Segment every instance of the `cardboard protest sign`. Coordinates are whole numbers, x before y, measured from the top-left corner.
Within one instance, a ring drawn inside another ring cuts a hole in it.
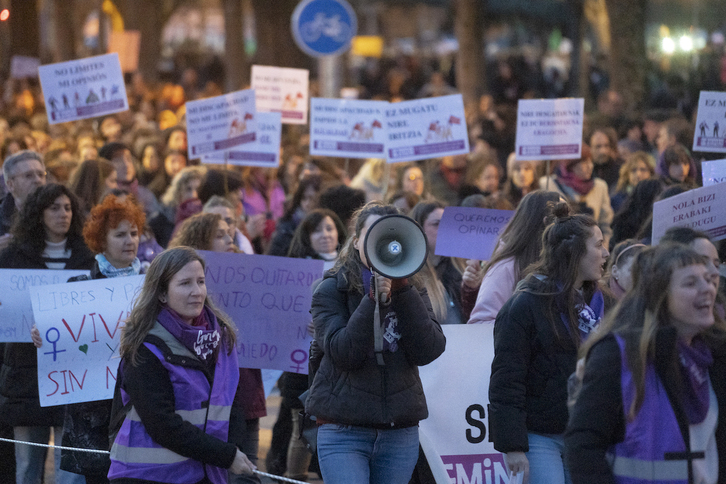
[[[102,116],[128,110],[128,104],[123,75],[117,54],[113,53],[87,58],[40,66],[39,71],[40,80],[48,116],[49,123],[52,124]]]
[[[144,276],[130,276],[77,282],[55,285],[31,287],[30,293],[34,317],[44,345],[37,349],[38,373],[38,385],[41,407],[108,399],[112,398],[120,359],[118,351],[121,329],[143,284]]]
[[[421,442],[437,482],[504,484],[509,483],[507,470],[503,460],[503,455],[495,451],[487,433],[488,390],[494,353],[493,338],[493,325],[442,325],[446,340],[446,350],[438,359],[427,365],[419,368],[430,416],[420,423]],[[438,479],[442,467],[446,480]]]
[[[583,129],[584,99],[578,98],[562,98],[546,100],[519,100],[518,109],[515,152],[517,159],[530,160],[575,159],[581,156]]]
[[[693,151],[706,152],[726,152],[726,92],[705,91],[701,91],[699,98],[696,126],[696,130],[692,147]]]
[[[310,142],[310,153],[314,155],[353,158],[386,158],[385,147],[387,136],[385,112],[390,105],[383,101],[352,100],[317,98],[312,98],[311,103]]]
[[[487,209],[468,207],[446,207],[439,225],[435,251],[436,255],[459,257],[468,259],[489,260],[499,237],[514,214],[514,211],[507,210]]]
[[[91,271],[83,270],[17,269],[0,269],[0,342],[31,342],[30,330],[35,322],[33,316],[29,288],[33,286],[60,284],[66,282],[69,278],[81,275],[89,275]]]
[[[656,245],[660,239],[670,227],[690,227],[708,234],[711,239],[718,240],[726,238],[726,210],[724,209],[726,201],[726,182],[692,190],[655,203],[653,209],[652,245]]]
[[[134,72],[138,69],[138,65],[141,35],[140,31],[135,30],[123,31],[112,31],[108,33],[108,53],[118,53],[121,67],[123,72]]]
[[[721,160],[705,161],[701,164],[702,175],[702,183],[704,187],[726,182],[726,159]]]
[[[11,78],[15,79],[32,78],[38,78],[38,70],[40,66],[40,58],[17,55],[11,57]]]
[[[313,283],[323,276],[323,261],[319,260],[199,251],[206,261],[206,282],[210,296],[219,309],[228,314],[238,327],[237,349],[240,367],[246,368],[274,369],[307,374],[309,347],[312,339],[307,330],[311,317],[310,312]]]
[[[304,69],[283,68],[279,67],[253,65],[251,72],[251,86],[255,91],[257,112],[281,112],[283,124],[307,124],[308,98],[309,71]]]
[[[256,112],[257,122],[257,135],[255,141],[241,145],[223,153],[202,156],[202,163],[218,164],[223,163],[244,166],[256,166],[272,168],[278,167],[280,162],[281,122],[281,114],[273,112],[267,113]]]
[[[387,139],[386,146],[388,163],[418,160],[444,156],[469,153],[469,146],[467,128],[462,96],[457,94],[446,96],[428,98],[389,104],[386,110],[386,120]]]
[[[254,90],[243,90],[219,96],[187,102],[186,107],[188,145],[188,156],[192,159],[217,152],[222,152],[246,143],[250,143],[256,140],[257,123],[255,105],[255,95]]]

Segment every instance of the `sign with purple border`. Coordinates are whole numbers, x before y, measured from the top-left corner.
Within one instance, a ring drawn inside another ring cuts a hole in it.
[[[518,109],[515,152],[518,160],[545,160],[578,159],[581,155],[584,107],[584,99],[578,98],[563,98],[547,100],[519,100]]]
[[[248,89],[210,98],[186,102],[187,133],[188,139],[188,155],[190,159],[194,159],[217,152],[223,152],[240,145],[256,141],[257,121],[254,90]]]
[[[726,182],[691,190],[681,194],[655,203],[653,209],[652,245],[656,245],[660,239],[670,227],[689,227],[707,233],[712,240],[726,239],[726,198]]]
[[[279,166],[281,133],[282,128],[281,121],[281,114],[277,112],[257,112],[257,136],[255,141],[240,146],[223,153],[217,153],[202,156],[202,162],[210,164],[224,164],[226,154],[226,163],[233,165],[275,168]]]
[[[307,330],[311,317],[310,312],[313,284],[323,275],[323,260],[285,258],[281,257],[199,251],[206,262],[206,282],[210,296],[219,309],[228,314],[238,327],[237,346],[240,368],[274,369],[306,374],[308,370],[308,358],[309,346],[312,339]]]
[[[437,255],[480,260],[489,260],[500,235],[514,214],[514,211],[465,207],[446,207],[439,225],[435,253]]]
[[[389,103],[382,101],[356,100],[313,98],[311,102],[310,153],[314,155],[351,158],[382,158],[386,157],[385,148],[387,133],[385,125],[385,113]]]
[[[458,94],[445,96],[421,99],[390,104],[386,110],[385,126],[387,131],[386,156],[389,163],[420,160],[469,153],[468,134],[462,96]]]
[[[726,92],[705,91],[701,91],[699,97],[697,118],[696,123],[692,151],[705,152],[717,152],[726,153]]]
[[[253,65],[251,71],[251,86],[255,91],[257,112],[279,112],[282,116],[282,122],[286,124],[307,124],[309,71],[305,69],[281,68],[281,67]]]

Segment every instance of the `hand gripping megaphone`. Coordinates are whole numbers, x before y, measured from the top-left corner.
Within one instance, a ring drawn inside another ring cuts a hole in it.
[[[400,279],[409,277],[418,272],[426,262],[427,256],[427,240],[422,228],[412,219],[403,215],[386,215],[374,222],[370,227],[364,241],[364,252],[369,264],[370,269],[390,279]]]

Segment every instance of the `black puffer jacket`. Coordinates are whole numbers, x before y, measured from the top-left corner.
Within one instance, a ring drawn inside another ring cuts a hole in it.
[[[493,360],[489,391],[489,415],[490,437],[495,449],[504,453],[516,451],[523,452],[529,451],[527,433],[562,434],[565,430],[568,420],[567,399],[567,378],[576,370],[577,348],[568,335],[564,323],[553,324],[548,317],[550,296],[541,296],[526,292],[516,292],[501,309],[495,321],[494,336],[495,355]]]
[[[436,359],[445,350],[445,337],[439,324],[435,319],[427,293],[408,286],[392,293],[390,308],[395,311],[398,318],[398,330],[401,335],[397,352],[384,352],[385,366],[378,366],[374,352],[374,331],[373,324],[375,303],[370,297],[350,290],[341,272],[334,274],[329,272],[313,294],[312,310],[316,342],[325,352],[306,401],[306,411],[324,421],[342,424],[373,427],[401,427],[412,426],[428,416],[425,397],[418,372],[418,366],[426,365]]]

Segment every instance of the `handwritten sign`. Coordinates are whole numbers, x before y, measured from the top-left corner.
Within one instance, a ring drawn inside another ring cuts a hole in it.
[[[575,159],[581,157],[584,105],[584,99],[578,98],[565,98],[548,100],[519,100],[515,150],[517,159],[532,160]]]
[[[257,135],[255,141],[234,148],[224,153],[216,153],[202,157],[202,162],[214,164],[225,163],[234,165],[276,168],[280,164],[281,120],[281,114],[273,112],[267,113],[257,112]]]
[[[385,111],[389,108],[390,104],[383,101],[352,100],[317,98],[312,98],[311,103],[310,140],[310,153],[314,155],[353,158],[386,158],[385,147],[387,135]]]
[[[706,152],[726,152],[726,92],[701,91],[699,98],[697,118],[693,146],[693,151]]]
[[[702,171],[702,183],[704,187],[726,182],[726,158],[721,160],[705,161],[701,164]]]
[[[298,373],[308,373],[308,354],[311,337],[306,330],[311,318],[312,284],[323,276],[323,262],[319,260],[299,259],[257,255],[235,254],[199,251],[206,261],[206,283],[212,299],[218,308],[230,316],[239,329],[237,347],[240,368],[275,369]]]
[[[279,67],[253,65],[251,72],[251,86],[255,91],[258,112],[278,112],[282,114],[282,123],[289,124],[307,124],[308,98],[309,71],[304,69],[283,68]]]
[[[55,285],[30,287],[30,294],[35,321],[43,341],[43,346],[37,350],[38,372],[38,385],[41,407],[108,399],[112,398],[120,359],[118,351],[121,330],[144,280],[144,276],[131,276],[78,282]]]
[[[34,78],[38,78],[38,70],[40,66],[40,59],[33,57],[14,55],[11,59],[11,76],[13,79]]]
[[[469,150],[468,135],[462,95],[452,95],[408,101],[390,104],[386,111],[386,126],[388,136],[386,146],[388,163],[418,160],[460,154],[467,154]]]
[[[186,102],[188,146],[189,159],[199,158],[203,155],[226,151],[237,146],[255,141],[257,126],[254,90],[245,90],[201,100]]]
[[[707,233],[712,240],[720,240],[726,238],[726,213],[725,207],[726,182],[692,190],[681,194],[655,203],[653,209],[652,245],[656,245],[668,228],[676,226],[681,227],[689,227]]]
[[[427,419],[420,422],[421,443],[437,482],[504,484],[510,483],[502,455],[494,449],[487,433],[488,389],[494,352],[493,341],[493,324],[477,325],[442,325],[446,340],[446,351],[432,363],[419,368],[420,376],[425,391],[429,415]],[[458,378],[450,378],[455,373]]]
[[[47,285],[65,283],[69,278],[81,275],[89,275],[91,271],[83,270],[70,270],[0,269],[0,342],[31,342],[30,331],[34,322],[30,297],[29,288],[33,286]]]
[[[129,110],[123,75],[117,53],[112,53],[99,56],[40,66],[39,71],[41,85],[50,124],[86,119]]]
[[[499,237],[514,214],[514,211],[465,207],[446,207],[439,225],[435,253],[439,255],[481,260],[489,260]]]

